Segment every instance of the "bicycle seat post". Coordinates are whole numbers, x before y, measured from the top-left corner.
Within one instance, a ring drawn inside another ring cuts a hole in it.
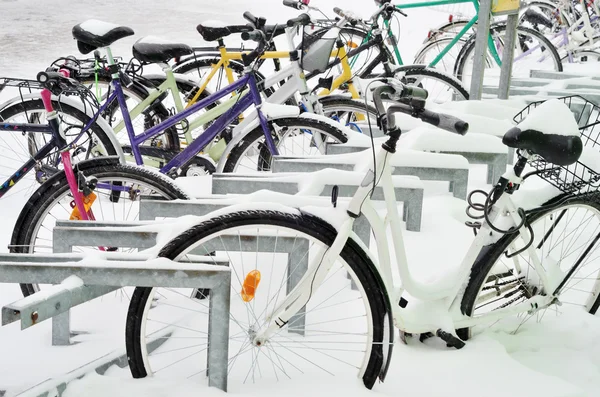
[[[105,51],[106,49],[108,63],[109,71],[113,80],[118,80],[119,78],[119,67],[115,62],[113,57],[112,52],[109,46],[105,47]]]

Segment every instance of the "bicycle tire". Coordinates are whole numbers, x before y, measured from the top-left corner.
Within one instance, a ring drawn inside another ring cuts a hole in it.
[[[29,122],[33,122],[29,113],[41,114],[45,114],[45,108],[41,98],[34,98],[18,102],[5,107],[0,112],[0,120],[6,121],[23,114]],[[99,141],[102,147],[100,150],[91,150],[97,148],[97,145],[88,147],[85,153],[85,160],[92,156],[105,155],[112,156],[117,155],[118,151],[104,129],[100,127],[97,123],[93,123],[86,134],[88,134],[90,145],[94,142]],[[59,113],[69,117],[82,126],[84,126],[90,121],[90,117],[82,111],[64,102],[52,101],[54,107]],[[40,148],[37,144],[37,135],[40,139],[46,138],[46,134],[27,133],[27,157],[22,158],[22,163],[27,162],[32,154],[37,152]],[[58,168],[55,165],[56,160],[50,155],[40,162],[41,168],[44,174],[57,172]],[[69,139],[70,135],[66,129],[67,142],[72,143]],[[79,142],[80,146],[84,142],[86,138]],[[16,152],[12,152],[14,156],[19,156]],[[73,162],[78,161],[78,158],[73,158]],[[56,151],[53,156],[57,155]]]
[[[10,252],[15,253],[34,253],[36,235],[45,217],[49,212],[53,203],[57,203],[60,199],[71,195],[65,173],[61,171],[50,178],[36,190],[26,203],[18,217],[11,239]],[[160,192],[163,197],[169,199],[189,199],[188,195],[184,192],[171,180],[165,176],[142,167],[119,164],[117,157],[104,157],[81,162],[74,165],[75,170],[82,172],[85,177],[110,178],[122,178],[151,187],[156,191]],[[35,284],[20,284],[24,296],[28,296],[40,290]]]
[[[525,13],[528,9],[537,7],[543,9],[550,10],[549,14],[553,16],[553,18],[557,18],[558,14],[561,17],[566,28],[569,29],[573,22],[570,16],[560,8],[558,3],[554,3],[550,1],[544,1],[536,0],[525,3],[520,9],[519,12],[519,19],[518,24],[527,27],[526,23],[530,24],[532,28],[541,33],[544,33],[539,29],[538,25],[529,20]],[[557,29],[550,33],[558,33],[560,30],[560,26],[556,25]],[[542,13],[547,17],[548,17],[548,13]]]
[[[469,93],[460,80],[451,75],[424,65],[405,65],[393,71],[393,74],[403,73],[405,79],[404,83],[411,85],[418,81],[420,76],[438,81],[444,84],[457,94],[454,96],[459,100],[469,100]]]
[[[235,172],[240,166],[245,154],[250,150],[252,145],[256,145],[259,157],[256,167],[252,166],[253,171],[267,171],[271,169],[272,157],[267,147],[264,143],[264,134],[260,124],[241,139],[231,150],[223,168],[223,172]],[[278,119],[273,119],[268,121],[272,132],[275,127],[287,130],[294,128],[309,130],[317,130],[335,143],[346,143],[348,138],[337,128],[325,122],[317,120],[305,118],[282,118]],[[281,140],[278,134],[271,133],[277,146],[281,148],[286,136]],[[300,134],[307,134],[305,131]],[[299,135],[291,136],[292,138]]]
[[[563,66],[559,55],[555,47],[545,36],[533,29],[517,26],[517,40],[519,37],[519,32],[522,32],[521,36],[529,35],[534,37],[545,46],[546,49],[552,57],[555,71],[563,71]],[[454,73],[457,78],[462,81],[465,75],[465,68],[467,63],[470,59],[475,49],[475,43],[476,35],[472,35],[468,40],[461,50],[456,63]],[[493,36],[498,33],[506,31],[506,23],[504,22],[494,23],[490,28],[490,34]]]
[[[198,244],[211,240],[211,236],[216,235],[215,240],[220,239],[221,233],[225,234],[229,230],[234,234],[243,227],[256,231],[261,225],[273,226],[288,233],[298,232],[330,247],[338,233],[334,228],[321,219],[305,213],[291,213],[272,210],[246,210],[210,218],[180,234],[164,246],[158,256],[176,260],[188,250],[202,251]],[[383,282],[374,265],[356,242],[349,238],[340,255],[345,264],[343,268],[350,269],[363,296],[363,302],[369,309],[366,316],[372,327],[371,335],[367,337],[367,348],[361,363],[363,384],[368,388],[372,388],[377,378],[385,376],[385,364],[391,353],[394,332],[388,332],[392,325],[389,314],[390,307]],[[134,378],[143,378],[153,373],[152,366],[146,347],[146,324],[152,324],[153,319],[149,318],[150,306],[154,293],[152,288],[138,286],[133,293],[127,317],[126,330],[126,349],[131,372]],[[238,269],[234,259],[229,265],[231,269]],[[305,316],[313,313],[308,303]],[[237,287],[232,286],[232,293],[239,294]],[[239,324],[232,312],[233,324]],[[154,306],[152,314],[156,316],[157,310]],[[229,380],[230,384],[234,381],[230,373]],[[277,344],[271,344],[272,349],[276,349]],[[159,299],[152,306],[161,304]],[[232,298],[232,303],[239,301]],[[198,346],[194,340],[194,347]],[[340,363],[336,361],[338,368]],[[325,354],[336,354],[329,352]]]
[[[340,117],[341,115],[346,120],[341,124],[353,129],[355,123],[357,122],[356,117],[357,114],[368,117],[373,128],[377,128],[377,123],[378,113],[374,106],[369,104],[365,105],[364,101],[334,96],[319,97],[319,102],[321,103],[324,116],[331,118],[337,119],[338,122],[341,122]],[[366,120],[361,123],[366,124]],[[368,124],[362,127],[368,127]]]
[[[502,282],[497,269],[495,275],[489,275],[502,258],[509,248],[520,236],[520,232],[511,234],[505,235],[493,244],[483,248],[472,267],[470,276],[461,303],[461,312],[468,316],[473,316],[476,301],[485,282]],[[598,203],[594,193],[577,196],[560,196],[549,201],[540,207],[550,206],[549,208],[527,215],[528,224],[534,225],[536,221],[542,221],[544,217],[575,206],[578,208],[589,207],[600,216],[600,203]],[[467,340],[471,335],[471,328],[463,328],[456,331],[460,339]],[[588,311],[593,314],[597,311],[600,301],[600,296],[596,298]],[[548,234],[543,234],[542,246],[548,240],[552,246],[552,240]],[[558,216],[550,232],[553,233],[561,220]],[[541,247],[542,255],[546,251]],[[566,220],[570,220],[568,214]],[[575,226],[581,228],[581,224]],[[553,249],[551,247],[547,254]],[[511,277],[507,275],[502,277]],[[514,252],[514,248],[510,250]]]
[[[436,57],[453,39],[453,37],[442,37],[444,36],[432,40],[428,40],[424,46],[418,51],[414,58],[414,64],[428,64],[432,63],[426,61],[426,56],[428,52],[433,51],[436,53]],[[454,45],[460,47],[466,43],[466,40],[461,39]],[[444,59],[447,57],[448,53],[443,56],[435,67],[438,67],[439,64],[444,64]],[[453,71],[455,60],[449,68],[445,68],[445,70]],[[430,58],[434,60],[435,56]]]

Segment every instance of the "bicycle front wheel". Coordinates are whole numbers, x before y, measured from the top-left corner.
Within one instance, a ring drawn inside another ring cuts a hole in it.
[[[229,390],[235,390],[245,383],[258,383],[266,385],[282,380],[302,378],[312,382],[315,376],[333,376],[352,379],[358,374],[369,389],[373,386],[389,353],[391,335],[387,299],[377,271],[362,249],[353,241],[349,240],[322,284],[312,292],[309,302],[274,335],[260,347],[253,344],[253,336],[268,323],[267,317],[295,286],[305,272],[311,259],[331,246],[337,234],[334,228],[320,219],[297,211],[245,210],[208,219],[183,233],[164,246],[159,256],[185,262],[197,258],[226,258],[232,271],[228,380]],[[138,287],[133,294],[126,324],[126,349],[132,375],[136,378],[150,377],[206,379],[207,328],[210,297],[191,289],[163,289]],[[351,288],[351,279],[357,285],[356,289]],[[252,283],[253,289],[246,289]]]
[[[493,245],[484,248],[471,269],[471,275],[461,303],[461,309],[464,314],[477,318],[500,308],[518,304],[536,295],[555,295],[560,306],[556,305],[496,321],[492,321],[467,329],[458,330],[458,335],[465,340],[474,334],[493,328],[513,333],[522,328],[551,318],[565,311],[576,309],[595,314],[600,304],[599,294],[600,258],[598,254],[600,232],[600,205],[591,194],[568,198],[564,201],[557,199],[543,205],[552,205],[547,209],[528,215],[528,221],[534,232],[534,239],[532,244],[541,264],[553,285],[551,290],[545,290],[534,267],[532,257],[528,251],[518,253],[527,243],[519,232],[505,236]],[[551,204],[558,201],[558,205]]]
[[[444,103],[450,101],[469,100],[469,94],[463,83],[453,76],[442,71],[422,65],[407,65],[399,68],[394,71],[394,76],[400,79],[406,84],[426,89],[428,92],[428,100],[437,103]]]
[[[139,202],[141,197],[150,195],[168,199],[190,199],[173,181],[162,175],[144,168],[112,163],[108,157],[73,165],[75,172],[90,180],[95,177],[97,184],[93,191],[93,198],[88,213],[90,219],[101,221],[132,221],[139,220]],[[35,192],[25,205],[17,221],[11,240],[10,251],[14,253],[47,253],[53,251],[53,229],[57,221],[62,220],[76,219],[72,195],[64,171],[53,176]],[[21,284],[22,293],[26,296],[37,292],[42,288],[37,284]],[[100,249],[97,247],[73,247],[73,252],[80,252]],[[107,250],[114,251],[112,247],[102,247]],[[128,252],[133,249],[125,248]]]
[[[272,135],[280,155],[297,156],[305,156],[325,154],[328,143],[347,143],[347,137],[337,128],[323,121],[306,118],[282,118],[269,121],[272,131]],[[266,144],[263,129],[259,126],[247,134],[231,151],[223,168],[223,172],[257,172],[270,171],[272,162],[272,156]],[[321,138],[320,144],[313,138],[317,133]]]

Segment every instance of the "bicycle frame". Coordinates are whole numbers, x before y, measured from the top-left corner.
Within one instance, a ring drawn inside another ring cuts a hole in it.
[[[394,6],[400,9],[407,9],[425,7],[432,7],[446,5],[466,3],[472,3],[476,12],[474,17],[469,22],[456,36],[453,40],[444,47],[438,56],[428,64],[429,67],[435,67],[441,60],[460,40],[478,20],[479,4],[477,0],[435,0],[433,1],[429,1],[414,3],[397,4]],[[491,35],[488,35],[488,48],[492,56],[498,65],[501,66],[501,59],[496,49]],[[396,59],[400,66],[404,64],[397,45],[394,39],[393,44],[393,48]],[[394,38],[390,28],[389,21],[385,20],[384,24],[388,32],[389,37]],[[369,31],[365,41],[370,37],[371,31]]]
[[[0,130],[10,131],[35,132],[48,133],[52,134],[52,138],[34,155],[0,186],[0,198],[3,196],[34,167],[37,162],[42,160],[55,149],[59,150],[61,155],[68,184],[74,199],[75,205],[83,220],[88,220],[94,217],[85,210],[81,194],[79,193],[77,181],[71,164],[70,151],[60,125],[59,118],[53,108],[51,98],[51,92],[45,88],[41,92],[41,96],[46,112],[48,124],[45,125],[28,123],[13,123],[3,122],[0,126]]]
[[[408,305],[406,309],[392,303],[394,324],[407,333],[423,333],[449,326],[446,319],[441,319],[439,324],[425,323],[416,316],[411,318],[409,307],[417,306],[419,310],[428,310],[423,306],[429,304],[438,308],[442,305],[448,312],[449,318],[455,328],[468,327],[538,308],[548,307],[554,297],[537,295],[510,308],[502,308],[475,318],[464,316],[460,312],[461,292],[470,275],[471,268],[482,248],[493,243],[490,237],[492,230],[485,222],[469,248],[454,279],[442,286],[421,284],[412,277],[408,266],[402,233],[402,220],[398,212],[389,158],[391,154],[382,148],[376,155],[375,167],[371,164],[360,186],[351,200],[346,211],[346,219],[337,230],[337,237],[328,249],[315,255],[303,277],[289,294],[267,317],[273,319],[271,324],[261,330],[257,335],[257,340],[264,341],[281,327],[308,302],[312,293],[323,281],[344,247],[349,237],[366,247],[352,231],[354,221],[360,214],[364,215],[371,226],[376,242],[378,258],[372,258],[383,280],[390,302],[398,302],[405,291],[423,304],[418,305]],[[521,218],[509,194],[503,194],[493,207],[489,217],[492,223],[506,213],[511,224],[506,227],[521,225]],[[530,246],[528,250],[545,290],[553,291],[558,285],[552,285],[548,276],[551,271],[544,269],[534,247]],[[387,211],[383,220],[369,199],[374,181],[378,181],[377,185],[382,187]],[[521,183],[511,170],[502,176],[513,183]],[[530,236],[528,230],[523,228],[521,238],[527,242]],[[397,267],[392,266],[391,246],[394,250]],[[392,240],[391,245],[386,234],[388,226],[391,231]],[[400,280],[401,286],[394,283],[394,271]],[[376,177],[373,169],[379,170]]]
[[[223,43],[219,41],[219,60],[211,66],[211,70],[208,75],[204,78],[198,91],[193,98],[189,101],[188,106],[196,102],[220,68],[224,68],[227,80],[231,85],[235,80],[232,69],[229,66],[231,60],[238,60],[242,59],[242,52],[229,52]],[[348,89],[354,99],[360,98],[360,94],[352,82],[352,71],[351,66],[347,59],[350,53],[347,53],[344,47],[332,51],[331,57],[337,58],[327,66],[330,67],[342,64],[342,74],[335,79],[330,90],[324,89],[318,94],[322,96],[328,95],[333,91],[348,82]],[[281,59],[290,57],[290,52],[286,51],[266,51],[259,59]],[[286,33],[291,48],[293,48],[292,41],[292,29],[287,28]],[[312,73],[306,76],[306,80],[315,76],[320,73]],[[265,87],[272,87],[275,83],[271,84],[265,84]],[[342,21],[336,25],[342,25],[346,22]],[[284,69],[275,72],[279,75]],[[371,47],[369,47],[357,52],[363,51]],[[301,76],[305,75],[302,72]]]

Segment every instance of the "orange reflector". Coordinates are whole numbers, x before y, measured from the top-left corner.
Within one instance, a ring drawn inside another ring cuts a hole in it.
[[[247,275],[243,283],[241,294],[242,298],[245,302],[249,302],[254,298],[256,290],[260,282],[261,276],[260,272],[257,270],[251,270]]]
[[[86,212],[87,213],[91,207],[97,196],[96,197],[95,193],[91,192],[90,195],[83,197],[83,200],[84,208]],[[81,215],[78,208],[75,205],[73,201],[72,205],[73,209],[71,214],[70,216],[70,220],[82,220]]]
[[[351,40],[350,40],[346,42],[347,46],[353,49],[357,48],[358,46],[359,45]]]

